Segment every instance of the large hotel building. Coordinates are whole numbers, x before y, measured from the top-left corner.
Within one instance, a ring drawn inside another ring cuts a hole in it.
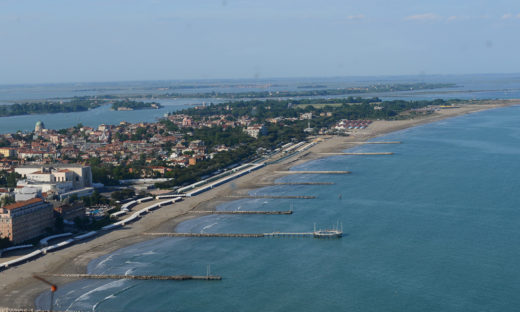
[[[54,224],[53,208],[51,204],[45,202],[40,198],[34,198],[29,200],[16,203],[0,208],[0,238],[7,238],[14,243],[18,244],[41,235],[45,233],[47,228],[52,228]]]

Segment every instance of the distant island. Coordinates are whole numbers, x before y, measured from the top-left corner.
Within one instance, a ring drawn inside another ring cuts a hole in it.
[[[404,91],[437,89],[442,88],[453,88],[457,85],[450,83],[402,83],[398,84],[377,84],[366,86],[330,89],[323,89],[323,85],[307,86],[302,87],[314,90],[280,91],[262,91],[240,92],[236,93],[230,92],[218,93],[220,92],[192,93],[166,93],[155,97],[170,98],[228,98],[232,99],[243,98],[266,98],[289,97],[312,96],[328,96],[349,95],[371,93]],[[143,97],[152,97],[150,95]]]
[[[325,85],[316,84],[314,85],[305,85],[297,86],[298,89],[323,89],[328,87]]]
[[[68,101],[54,101],[36,102],[16,103],[9,105],[0,105],[0,117],[14,116],[19,115],[44,114],[79,112],[85,111],[99,107],[106,103],[104,102],[106,101],[94,99],[89,97],[76,97]]]
[[[110,101],[107,99],[99,99],[95,97],[75,97],[68,101],[54,101],[34,102],[16,103],[9,105],[0,105],[0,117],[5,117],[22,115],[45,114],[66,113],[87,111],[110,103],[112,104],[111,108],[118,111],[127,110],[158,109],[162,107],[161,104],[154,102],[147,102],[128,100]]]
[[[112,110],[123,111],[135,110],[152,109],[158,109],[162,107],[163,106],[159,103],[155,102],[145,102],[139,101],[126,100],[122,101],[119,101],[113,102],[111,106]]]
[[[321,89],[323,85],[307,85],[302,87],[315,88],[311,90],[283,91],[257,91],[233,93],[220,93],[216,92],[196,93],[168,93],[160,95],[143,94],[139,95],[132,95],[132,98],[144,99],[155,98],[212,98],[245,99],[277,98],[290,97],[335,96],[359,94],[392,92],[416,90],[424,90],[444,88],[453,88],[457,85],[450,83],[402,83],[398,84],[377,84],[366,86],[346,88],[328,89]],[[118,111],[140,110],[147,109],[158,109],[163,106],[156,102],[147,102],[130,100],[128,95],[104,95],[102,96],[92,96],[74,97],[68,100],[62,100],[35,102],[16,103],[9,105],[0,105],[0,117],[4,117],[20,115],[41,114],[50,114],[86,111],[90,109],[94,109],[107,104],[111,104],[111,109]]]

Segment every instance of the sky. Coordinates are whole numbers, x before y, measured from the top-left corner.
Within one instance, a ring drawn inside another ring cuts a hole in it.
[[[520,73],[520,0],[484,0],[354,0],[263,0],[259,1],[231,0],[62,0],[0,0],[0,84],[156,80],[231,79],[250,78],[409,75],[492,73]]]

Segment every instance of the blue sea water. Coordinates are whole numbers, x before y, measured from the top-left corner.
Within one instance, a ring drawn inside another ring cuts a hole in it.
[[[272,186],[252,191],[257,194],[316,195],[314,200],[243,199],[222,204],[218,209],[279,210],[294,209],[294,215],[206,216],[179,224],[178,232],[235,233],[259,233],[277,231],[311,231],[314,223],[324,227],[341,222],[346,235],[339,240],[243,238],[159,238],[125,248],[90,262],[89,273],[132,274],[205,274],[209,263],[212,273],[224,276],[222,281],[191,281],[183,282],[118,280],[80,281],[61,286],[56,295],[55,308],[61,310],[112,311],[459,311],[516,311],[520,305],[520,211],[518,204],[520,191],[520,107],[514,106],[462,116],[389,134],[376,140],[400,140],[402,144],[361,146],[352,150],[371,152],[388,151],[396,153],[391,156],[335,156],[311,161],[293,168],[300,170],[350,170],[351,175],[292,175],[284,177],[279,181],[312,181],[335,182],[336,185]],[[36,299],[40,308],[48,307],[49,292]]]

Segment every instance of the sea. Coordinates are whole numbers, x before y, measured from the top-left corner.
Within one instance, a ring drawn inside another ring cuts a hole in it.
[[[317,228],[343,227],[344,237],[339,239],[289,238],[158,238],[124,248],[90,262],[87,271],[94,274],[175,275],[221,275],[222,281],[182,281],[82,280],[59,286],[55,296],[54,309],[64,311],[442,311],[516,311],[520,305],[520,210],[518,206],[520,182],[520,105],[465,115],[388,134],[373,140],[382,141],[401,141],[401,144],[365,145],[350,149],[356,152],[393,152],[393,155],[353,156],[334,156],[311,161],[295,166],[290,170],[349,170],[349,175],[291,175],[280,178],[279,182],[333,182],[333,185],[280,185],[261,188],[250,192],[256,195],[313,195],[316,199],[241,199],[218,205],[218,210],[294,210],[293,215],[212,215],[185,221],[176,228],[178,232],[232,233],[307,232]],[[376,83],[431,82],[456,83],[456,88],[359,95],[364,97],[378,96],[384,99],[520,99],[520,74],[496,75],[369,77],[247,80],[243,81],[173,81],[0,86],[0,105],[46,99],[53,100],[87,95],[160,93],[165,92],[227,92],[301,90],[302,85],[323,85],[329,88],[364,86]],[[225,99],[157,99],[165,107],[158,110],[112,112],[107,105],[87,112],[20,116],[0,118],[0,133],[32,130],[36,121],[41,120],[51,129],[71,127],[79,123],[93,127],[121,122],[153,122],[168,112]],[[50,292],[44,292],[36,300],[37,308],[49,308]],[[236,181],[222,187],[234,187]]]
[[[350,170],[349,175],[290,175],[280,178],[278,182],[333,182],[333,185],[282,185],[260,188],[250,193],[257,195],[313,195],[316,199],[240,199],[219,205],[218,210],[294,210],[293,215],[211,215],[183,222],[177,228],[178,232],[227,233],[307,232],[315,228],[343,227],[344,235],[341,239],[288,238],[159,238],[127,247],[92,261],[88,266],[88,272],[94,274],[173,275],[204,275],[208,273],[222,276],[222,281],[182,281],[82,280],[58,286],[54,309],[68,311],[407,311],[516,311],[520,305],[520,209],[518,204],[520,191],[520,106],[511,106],[452,118],[388,134],[373,140],[380,141],[401,141],[401,144],[367,145],[351,148],[352,152],[393,152],[393,155],[335,156],[314,160],[295,166],[290,170]],[[46,291],[36,299],[38,308],[48,308],[50,293]]]

